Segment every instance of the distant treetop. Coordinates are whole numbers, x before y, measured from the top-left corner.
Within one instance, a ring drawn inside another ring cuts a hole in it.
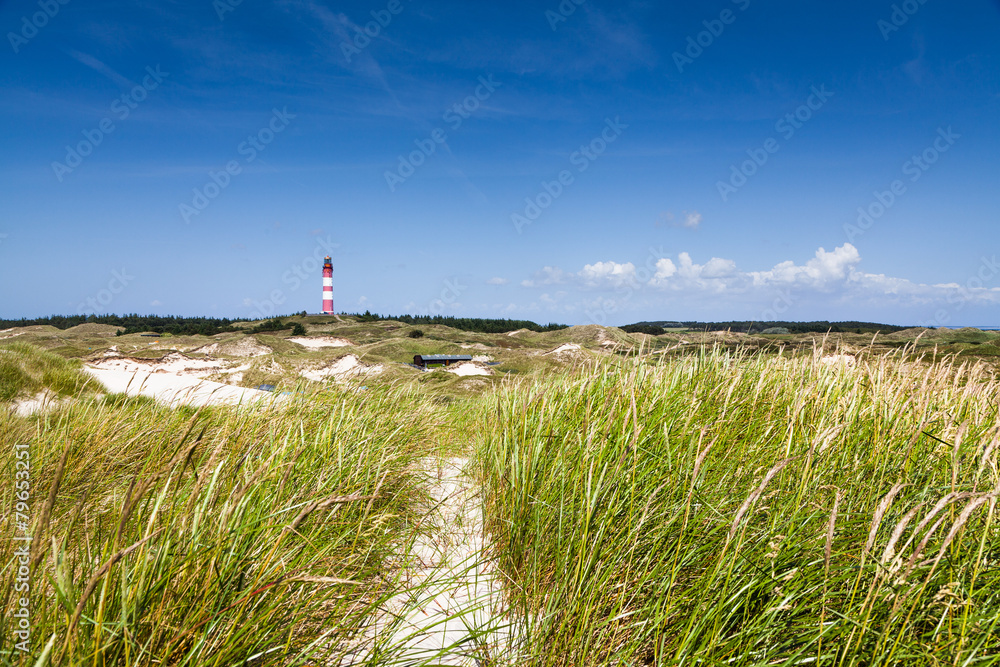
[[[48,325],[63,330],[86,323],[102,324],[120,327],[119,335],[144,332],[167,333],[178,335],[212,335],[240,330],[232,327],[233,323],[247,320],[237,319],[202,317],[185,317],[127,314],[122,316],[114,315],[88,315],[63,316],[55,315],[43,318],[12,320],[0,320],[0,328],[21,327],[39,325]]]
[[[545,325],[540,325],[532,321],[504,319],[476,318],[460,318],[451,316],[429,315],[411,315],[389,316],[374,314],[366,310],[365,313],[351,315],[361,322],[382,321],[391,320],[413,325],[441,325],[465,331],[484,333],[505,333],[522,329],[526,329],[537,332],[555,331],[568,328],[568,325],[552,323]]]

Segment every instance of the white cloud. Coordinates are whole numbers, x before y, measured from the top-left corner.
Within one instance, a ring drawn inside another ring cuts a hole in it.
[[[150,302],[150,305],[155,307],[157,306],[161,306],[162,304],[162,302],[158,300],[154,300]]]
[[[682,224],[685,228],[694,229],[698,229],[702,221],[702,215],[697,211],[692,211],[690,212],[684,211],[684,220]]]
[[[508,284],[509,280],[505,278],[499,277],[492,277],[485,282],[490,285],[495,285],[500,286]]]
[[[646,284],[651,287],[674,290],[722,292],[739,286],[747,280],[741,275],[733,261],[714,257],[704,265],[696,264],[687,252],[680,252],[676,265],[670,258],[662,258],[657,261],[655,273]]]
[[[706,278],[723,278],[734,275],[738,272],[735,262],[731,260],[716,258],[712,258],[704,266],[702,273]]]
[[[696,210],[686,211],[681,212],[679,221],[675,216],[673,212],[667,211],[661,213],[659,218],[656,223],[656,226],[664,226],[697,230],[700,226],[703,220],[702,214]]]
[[[636,282],[636,268],[631,262],[620,264],[612,261],[587,264],[576,276],[587,287],[597,287],[605,285],[617,286]]]
[[[677,267],[670,258],[660,258],[656,263],[656,270],[651,280],[655,284],[664,281],[677,273]]]
[[[834,284],[841,283],[856,272],[854,268],[860,261],[860,255],[855,247],[848,242],[828,253],[824,248],[819,248],[812,259],[808,260],[804,266],[797,266],[791,260],[780,263],[768,271],[750,273],[755,285],[773,284],[806,286],[822,290]]]
[[[540,271],[536,272],[532,278],[521,282],[522,287],[532,287],[556,284],[564,284],[570,277],[566,273],[557,267],[546,266]]]
[[[772,300],[776,290],[822,295],[825,300],[836,298],[845,303],[876,305],[915,305],[967,303],[972,304],[1000,304],[1000,287],[983,286],[981,281],[970,279],[964,286],[957,283],[928,285],[901,278],[859,271],[861,256],[852,244],[847,243],[830,251],[821,247],[803,265],[791,260],[780,262],[768,270],[741,271],[733,260],[714,257],[703,264],[697,264],[687,252],[680,252],[675,258],[662,257],[638,269],[630,262],[601,261],[585,265],[579,272],[571,273],[549,265],[521,285],[529,287],[557,284],[571,285],[581,290],[609,290],[626,285],[636,288],[646,288],[651,292],[670,292],[678,297],[731,296],[725,303],[744,303],[756,300]]]

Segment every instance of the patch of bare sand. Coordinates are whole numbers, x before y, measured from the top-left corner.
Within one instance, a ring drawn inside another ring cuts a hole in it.
[[[218,343],[213,343],[192,351],[209,355],[221,355],[235,357],[253,357],[267,355],[273,352],[271,348],[259,343],[251,337],[247,337],[236,341]]]
[[[856,359],[854,356],[847,354],[828,354],[818,359],[820,363],[827,366],[844,368],[853,367],[856,363]]]
[[[466,362],[457,365],[449,366],[446,371],[459,376],[488,376],[493,374],[492,370],[485,366],[471,362]]]
[[[572,355],[578,353],[582,348],[579,344],[573,343],[565,343],[548,352],[544,353],[545,356],[551,355],[560,356]]]
[[[218,404],[230,405],[255,403],[261,401],[279,400],[283,398],[267,392],[228,385],[174,372],[155,372],[147,365],[114,365],[105,362],[117,361],[108,359],[100,365],[89,365],[85,367],[87,372],[103,384],[109,392],[148,396],[169,406],[186,405],[200,406]]]
[[[480,501],[472,480],[464,471],[467,459],[453,458],[436,465],[429,461],[428,489],[431,496],[431,510],[426,519],[433,527],[427,536],[417,539],[411,550],[411,565],[407,570],[407,590],[391,598],[364,633],[363,648],[346,657],[341,666],[364,661],[376,649],[384,660],[393,664],[433,664],[475,667],[496,664],[518,664],[512,654],[511,625],[505,616],[500,580],[494,565],[485,558],[486,547]]]
[[[378,375],[385,369],[381,364],[371,365],[364,364],[356,355],[349,354],[324,367],[317,369],[300,371],[301,376],[314,381],[321,382],[329,378],[342,379],[364,375]]]
[[[40,411],[51,409],[72,400],[66,397],[60,397],[48,391],[42,391],[32,397],[19,400],[13,402],[10,407],[17,415],[25,417]]]
[[[205,377],[219,372],[231,363],[222,360],[211,358],[191,358],[177,352],[173,352],[159,359],[139,359],[119,356],[106,353],[102,359],[92,362],[90,366],[97,369],[108,370],[119,370],[125,372],[171,373],[195,377]]]

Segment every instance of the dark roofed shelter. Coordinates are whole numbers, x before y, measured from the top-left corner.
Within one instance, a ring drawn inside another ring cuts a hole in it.
[[[414,356],[414,365],[421,367],[426,367],[430,365],[439,365],[448,366],[455,363],[466,362],[472,361],[472,356],[468,355],[421,355],[419,354]]]

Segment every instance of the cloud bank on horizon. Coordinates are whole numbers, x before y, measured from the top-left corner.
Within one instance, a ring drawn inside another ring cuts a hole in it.
[[[749,320],[779,320],[797,301],[821,299],[830,304],[867,303],[880,308],[890,306],[923,309],[929,316],[911,323],[923,326],[947,326],[966,308],[1000,305],[1000,286],[991,286],[1000,273],[1000,267],[996,255],[982,257],[979,267],[964,283],[923,284],[902,278],[866,272],[858,268],[862,258],[857,248],[849,242],[829,251],[819,247],[812,258],[799,265],[788,259],[766,270],[741,270],[733,260],[713,257],[702,264],[695,263],[688,252],[677,253],[676,259],[662,255],[663,249],[651,249],[645,266],[636,266],[633,262],[597,261],[575,272],[548,265],[520,283],[521,287],[544,290],[538,297],[542,304],[554,305],[553,287],[561,302],[574,292],[580,301],[563,306],[570,312],[581,310],[597,323],[608,315],[635,307],[635,303],[663,298],[675,308],[685,308],[700,300],[708,299],[734,307],[759,306],[759,312]],[[611,296],[587,298],[586,292],[611,292]]]

